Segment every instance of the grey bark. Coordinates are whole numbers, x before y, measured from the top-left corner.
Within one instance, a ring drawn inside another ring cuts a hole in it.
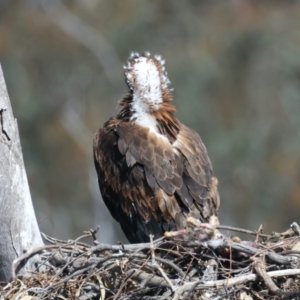
[[[35,247],[43,245],[31,199],[26,173],[24,165],[18,129],[17,122],[14,118],[1,66],[0,64],[0,281],[7,282],[11,280],[11,268],[13,260],[27,251]],[[30,260],[22,270],[22,272],[32,268],[34,261]]]

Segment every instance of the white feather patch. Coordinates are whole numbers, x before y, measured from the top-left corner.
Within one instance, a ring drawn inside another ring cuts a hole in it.
[[[131,105],[131,109],[133,113],[130,120],[141,126],[148,128],[153,132],[165,139],[168,139],[159,133],[157,126],[157,121],[155,117],[151,115],[151,110],[159,109],[159,105],[163,102],[162,94],[164,89],[167,88],[169,81],[164,72],[163,61],[160,56],[151,57],[149,53],[145,53],[141,56],[134,51],[130,56],[129,60],[126,66],[124,66],[126,79],[133,93],[133,97]],[[162,71],[158,69],[157,61],[160,63]]]
[[[162,98],[161,76],[153,60],[146,57],[140,57],[135,59],[131,69],[131,73],[134,74],[135,80],[134,97],[136,101],[142,100],[143,102],[147,102],[148,104],[157,105],[163,101]]]
[[[149,109],[148,105],[142,102],[133,100],[132,107],[132,108],[134,112],[131,118],[132,121],[141,126],[149,128],[152,131],[158,133],[157,124],[156,118],[149,113]]]

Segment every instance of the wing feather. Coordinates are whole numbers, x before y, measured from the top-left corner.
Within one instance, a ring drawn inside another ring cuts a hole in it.
[[[120,137],[118,140],[118,148],[121,154],[124,155],[125,155],[128,149],[128,146],[125,144],[124,139],[123,141]]]
[[[202,217],[202,221],[208,221],[209,216],[213,215],[217,215],[217,211],[220,203],[217,188],[217,180],[213,173],[212,165],[207,153],[207,150],[200,137],[196,132],[182,124],[181,129],[173,146],[180,153],[184,168],[183,173],[183,188],[177,191],[178,194],[183,202],[191,208],[191,203],[196,203],[191,210],[197,210],[201,212]],[[188,193],[191,196],[193,200],[192,202],[188,196]],[[189,193],[185,190],[184,185],[187,189]]]
[[[173,144],[155,133],[129,122],[120,122],[112,117],[94,137],[94,158],[101,192],[104,201],[113,216],[120,224],[130,243],[148,241],[150,232],[157,238],[163,235],[164,231],[185,228],[187,216],[192,216],[206,223],[211,215],[216,215],[219,204],[219,196],[217,188],[217,180],[212,171],[212,166],[207,154],[206,149],[198,134],[180,123],[180,132]]]
[[[132,167],[131,160],[127,159],[127,153],[129,152],[136,162],[142,164],[147,170],[147,182],[154,187],[153,178],[154,178],[156,182],[166,193],[170,195],[174,194],[177,189],[181,188],[182,184],[182,166],[177,163],[178,159],[173,151],[172,145],[167,141],[149,130],[149,129],[138,126],[134,126],[134,124],[130,124],[122,123],[117,128],[117,132],[121,141],[122,148],[127,148],[126,157],[127,165]],[[124,143],[127,146],[123,146]]]

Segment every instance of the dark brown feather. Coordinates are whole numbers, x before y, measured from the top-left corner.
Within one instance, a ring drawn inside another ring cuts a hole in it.
[[[185,227],[187,218],[191,216],[204,222],[209,222],[211,216],[216,216],[220,201],[217,186],[218,182],[213,173],[212,166],[205,147],[198,134],[179,122],[174,115],[176,108],[171,104],[172,98],[169,89],[162,90],[162,102],[157,106],[149,107],[149,113],[155,118],[158,132],[136,124],[133,115],[132,107],[134,90],[130,85],[131,91],[120,103],[121,109],[117,116],[109,119],[94,137],[94,159],[100,188],[103,199],[112,215],[120,224],[129,241],[133,243],[149,241],[149,234],[153,234],[155,238],[161,237],[166,230],[178,230]],[[161,62],[150,57],[157,66],[158,71],[162,72]],[[134,85],[134,77],[130,82]]]
[[[94,141],[94,148],[95,162],[99,179],[99,183],[103,198],[113,216],[121,225],[130,242],[148,241],[147,233],[151,233],[158,237],[162,235],[165,227],[179,229],[185,227],[187,216],[194,216],[204,222],[208,222],[211,215],[217,215],[217,210],[219,206],[219,197],[217,189],[217,179],[213,174],[211,164],[205,148],[198,135],[192,131],[190,137],[188,128],[181,124],[181,129],[173,146],[167,141],[160,138],[146,129],[132,123],[120,122],[114,117],[96,134]],[[126,233],[127,222],[136,222],[135,226],[144,222],[143,227],[139,229],[139,236],[144,238],[137,240],[137,236],[131,233],[132,229]],[[161,225],[155,227],[158,231],[152,233],[153,221]],[[177,154],[173,151],[173,147],[177,150]],[[123,213],[115,213],[121,209]]]

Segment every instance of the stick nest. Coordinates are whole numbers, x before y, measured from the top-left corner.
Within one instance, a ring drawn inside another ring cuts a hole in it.
[[[167,237],[149,243],[128,245],[110,245],[97,242],[95,236],[96,230],[91,230],[75,240],[61,241],[42,234],[44,238],[49,244],[32,250],[15,260],[12,267],[13,281],[3,288],[0,294],[6,299],[26,300],[45,299],[76,299],[80,300],[95,299],[141,299],[145,300],[156,299],[170,299],[174,300],[193,299],[300,299],[300,232],[297,224],[293,223],[290,229],[282,233],[262,234],[262,230],[252,231],[224,226],[208,226],[201,225],[191,230],[182,230],[176,233],[169,233]],[[36,269],[24,275],[16,275],[28,259],[36,259]],[[249,235],[249,240],[243,242],[240,238],[230,236],[229,231],[243,232]],[[94,246],[83,243],[82,239],[87,237],[94,238]]]

